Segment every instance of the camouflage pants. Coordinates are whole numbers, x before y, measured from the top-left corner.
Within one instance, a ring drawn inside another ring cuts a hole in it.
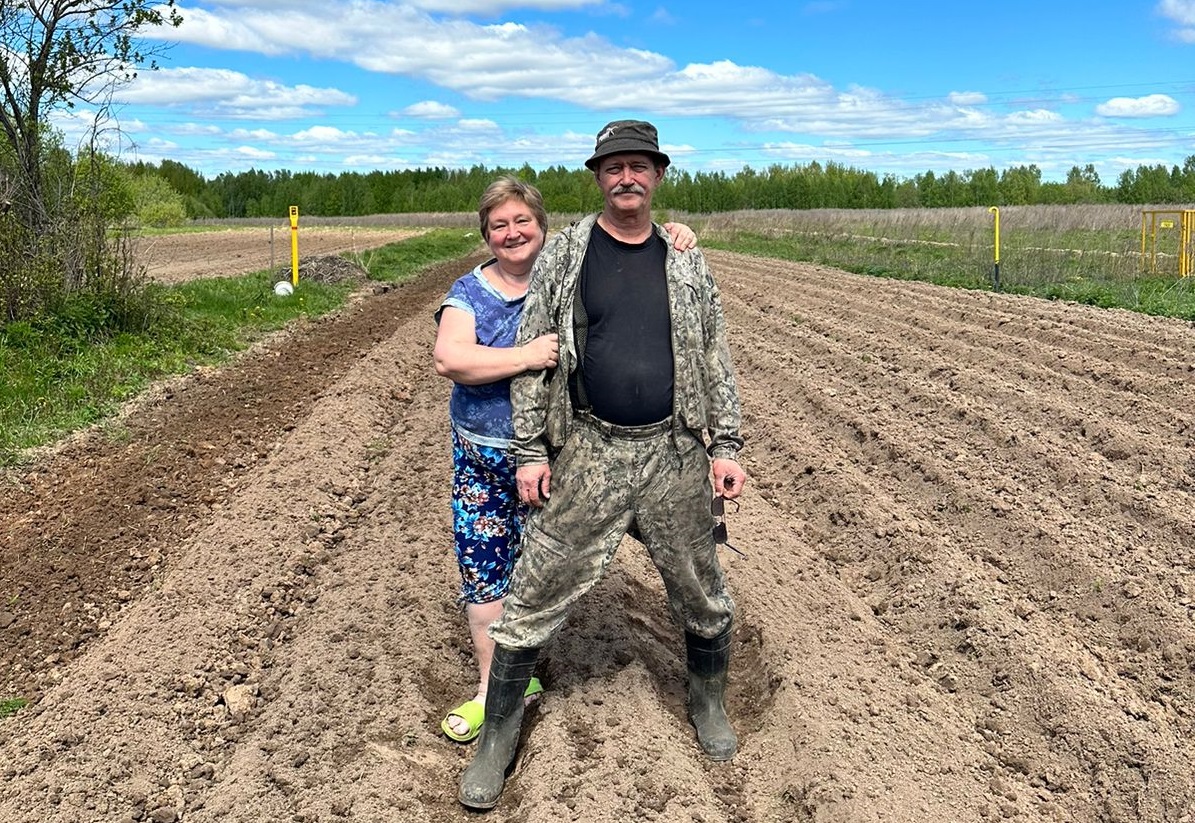
[[[572,604],[599,582],[629,527],[634,523],[664,583],[671,611],[683,629],[705,637],[715,636],[730,626],[734,609],[716,553],[712,533],[710,464],[702,442],[688,431],[674,432],[669,422],[628,429],[578,417],[564,447],[552,465],[551,496],[544,508],[531,511],[524,533],[522,551],[500,619],[491,626],[490,635],[498,644],[518,648],[542,648],[562,625]]]

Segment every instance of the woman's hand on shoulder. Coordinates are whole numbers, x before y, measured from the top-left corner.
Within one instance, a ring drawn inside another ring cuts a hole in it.
[[[557,365],[559,356],[559,348],[558,335],[554,333],[549,333],[536,338],[521,347],[526,365],[526,370],[535,371],[553,368]]]
[[[672,238],[674,248],[678,251],[685,252],[697,246],[697,238],[695,232],[686,224],[673,222],[663,223],[663,228],[669,233]]]

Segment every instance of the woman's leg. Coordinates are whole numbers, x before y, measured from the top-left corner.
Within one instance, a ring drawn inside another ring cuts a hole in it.
[[[475,700],[484,705],[490,669],[494,650],[494,642],[487,633],[488,627],[502,612],[502,599],[486,603],[470,603],[465,606],[466,615],[479,672],[479,680]],[[458,734],[466,734],[469,730],[469,724],[464,718],[450,714],[447,721],[450,727]]]
[[[514,467],[504,451],[467,442],[454,432],[454,477],[453,502],[456,549],[462,575],[462,599],[478,668],[479,680],[475,700],[484,703],[495,643],[488,635],[488,628],[500,615],[518,550],[526,508],[518,500],[514,482]],[[469,722],[451,713],[445,720],[453,731],[462,735],[469,732]]]

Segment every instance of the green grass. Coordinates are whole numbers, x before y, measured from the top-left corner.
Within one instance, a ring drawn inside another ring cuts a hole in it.
[[[145,321],[134,325],[142,331],[108,332],[109,308],[88,300],[63,307],[57,315],[0,326],[0,466],[18,463],[25,451],[111,416],[122,403],[142,391],[155,379],[186,373],[198,366],[222,363],[262,336],[300,318],[321,316],[343,305],[353,286],[300,281],[294,296],[282,299],[273,294],[274,274],[264,271],[240,277],[203,279],[171,287],[156,285],[148,290],[144,301],[153,307]],[[462,257],[479,247],[478,234],[456,229],[435,230],[366,254],[371,279],[399,283],[430,265]]]
[[[482,242],[477,230],[465,231],[454,229],[439,229],[422,234],[399,243],[384,246],[368,255],[365,261],[373,279],[385,282],[397,282],[410,277],[420,270],[445,260],[458,259],[477,249]]]
[[[1021,231],[1002,243],[1000,275],[1002,291],[1053,300],[1064,300],[1107,308],[1122,308],[1147,314],[1195,320],[1195,278],[1179,278],[1172,273],[1148,274],[1140,273],[1139,238],[1128,229],[1072,230],[1052,235],[1041,229]],[[726,230],[714,226],[700,235],[703,246],[792,261],[811,262],[871,276],[928,282],[950,287],[993,290],[994,258],[991,233],[970,227],[926,233],[922,227],[903,236],[892,225],[880,227],[852,226],[823,231],[775,226],[764,230],[736,227]]]
[[[6,718],[15,714],[21,709],[28,705],[28,701],[21,698],[15,698],[11,699],[4,699],[0,700],[0,719]]]

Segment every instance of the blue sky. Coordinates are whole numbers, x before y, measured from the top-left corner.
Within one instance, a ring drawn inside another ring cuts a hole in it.
[[[181,0],[182,28],[167,31],[158,72],[146,72],[119,93],[120,152],[125,159],[176,160],[209,176],[254,168],[322,171],[521,165],[581,167],[602,124],[625,116],[653,120],[676,167],[694,171],[831,162],[896,176],[1037,164],[1046,180],[1061,180],[1072,166],[1093,163],[1105,185],[1142,164],[1181,164],[1195,152],[1195,0],[1091,0],[1087,3],[1011,0],[995,3],[871,0],[743,2],[600,0],[423,0],[405,3],[370,0]]]

